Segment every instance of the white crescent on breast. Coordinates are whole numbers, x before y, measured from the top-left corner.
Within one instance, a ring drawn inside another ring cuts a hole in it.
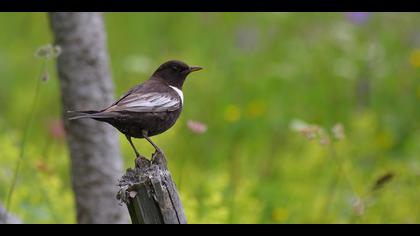
[[[176,93],[180,96],[181,100],[181,101],[182,106],[184,102],[183,93],[181,90],[173,86],[168,86],[175,90]]]

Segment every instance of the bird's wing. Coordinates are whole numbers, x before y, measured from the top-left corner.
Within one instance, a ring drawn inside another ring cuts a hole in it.
[[[122,100],[131,94],[133,94],[131,93],[140,87],[141,86],[137,86],[132,88],[123,95],[110,106],[111,107],[117,104]]]
[[[154,112],[173,111],[179,109],[181,106],[181,102],[178,98],[173,96],[167,92],[160,93],[156,92],[150,92],[148,93],[133,93],[129,94],[121,99],[115,104],[105,110],[108,111],[119,111],[142,112]]]

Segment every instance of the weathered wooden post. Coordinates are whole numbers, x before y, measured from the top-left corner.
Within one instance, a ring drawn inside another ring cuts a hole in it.
[[[133,224],[186,224],[187,222],[178,193],[170,173],[167,168],[166,159],[163,153],[158,153],[154,152],[150,161],[143,157],[138,157],[135,162],[135,169],[128,168],[124,176],[120,179],[119,184],[120,189],[117,195],[117,199],[126,204]]]

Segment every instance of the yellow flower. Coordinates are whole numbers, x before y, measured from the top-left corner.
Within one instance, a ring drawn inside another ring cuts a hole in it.
[[[391,132],[386,131],[382,131],[384,132],[379,133],[377,137],[376,138],[376,145],[380,147],[381,149],[385,149],[386,150],[392,148],[395,144],[395,139]]]
[[[272,215],[272,219],[276,222],[280,223],[286,221],[289,216],[289,211],[285,208],[277,208],[273,210]]]
[[[420,67],[420,49],[417,49],[413,50],[410,56],[410,61],[411,65],[417,68]]]
[[[252,117],[258,117],[262,116],[265,112],[266,111],[266,107],[265,104],[259,101],[252,101],[252,102],[248,104],[247,109],[247,113]]]
[[[224,116],[225,120],[232,123],[236,122],[240,119],[241,115],[240,109],[235,105],[230,105],[225,108]]]

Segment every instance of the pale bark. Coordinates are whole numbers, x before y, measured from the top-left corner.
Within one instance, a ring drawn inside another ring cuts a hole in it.
[[[112,103],[113,99],[114,89],[109,70],[109,62],[106,44],[106,38],[102,14],[98,13],[53,12],[48,14],[56,45],[61,48],[61,54],[57,59],[57,68],[60,82],[64,119],[71,159],[71,173],[76,202],[78,223],[128,223],[128,214],[125,208],[119,205],[115,198],[118,189],[116,185],[122,172],[123,164],[121,156],[117,131],[108,124],[86,119],[67,121],[65,113],[70,110],[79,110],[100,109]]]
[[[0,224],[22,224],[22,222],[19,218],[8,212],[6,212],[6,209],[0,203]]]

